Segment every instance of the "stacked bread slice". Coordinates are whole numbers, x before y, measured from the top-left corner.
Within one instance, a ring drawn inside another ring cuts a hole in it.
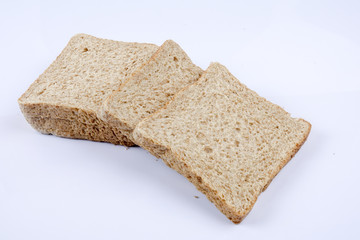
[[[178,44],[168,39],[157,51],[146,64],[132,75],[132,77],[126,82],[104,102],[101,114],[102,118],[108,123],[115,128],[119,128],[125,137],[133,141],[132,132],[140,121],[150,115],[163,106],[179,91],[185,86],[193,83],[198,80],[203,70],[194,64]]]
[[[58,57],[18,100],[21,109],[28,122],[37,130],[43,133],[66,137],[102,141],[129,146],[134,144],[125,137],[120,137],[118,129],[111,127],[98,116],[101,107],[106,98],[110,96],[124,82],[158,50],[158,46],[153,44],[120,42],[96,38],[85,34],[78,34],[71,38],[68,44]]]
[[[259,96],[242,84],[223,66],[217,63],[212,63],[198,81],[180,92],[163,108],[138,124],[134,132],[135,142],[156,156],[163,159],[165,163],[183,175],[201,191],[233,222],[238,223],[249,213],[257,198],[279,171],[292,157],[298,150],[310,132],[310,124],[303,120],[291,118],[289,114],[278,106]]]
[[[212,63],[205,72],[195,65],[181,48],[175,42],[168,40],[160,47],[150,44],[116,42],[96,38],[82,34],[72,38],[67,46],[55,61],[30,87],[19,100],[20,107],[28,122],[39,132],[67,137],[109,142],[129,146],[137,144],[163,160],[169,166],[183,175],[211,200],[219,210],[235,223],[241,222],[251,209],[260,193],[265,190],[271,181],[282,168],[294,155],[305,141],[312,126],[304,120],[292,118],[285,110],[261,97],[241,83],[220,63]]]

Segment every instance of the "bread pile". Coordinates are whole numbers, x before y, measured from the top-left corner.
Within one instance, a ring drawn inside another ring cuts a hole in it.
[[[303,119],[292,118],[285,110],[261,97],[241,83],[221,64],[213,63],[204,71],[193,63],[184,51],[174,41],[168,40],[159,47],[153,44],[120,42],[96,38],[85,34],[78,34],[72,38],[58,57],[18,100],[21,109],[26,119],[34,128],[42,133],[64,137],[107,142],[128,146],[139,145],[157,157],[184,176],[206,195],[210,201],[234,223],[240,223],[253,207],[259,194],[266,189],[270,182],[287,162],[294,156],[306,139],[312,126]]]

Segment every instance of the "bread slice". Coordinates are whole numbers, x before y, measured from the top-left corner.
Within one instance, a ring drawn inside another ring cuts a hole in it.
[[[167,40],[163,44],[147,63],[142,66],[136,73],[105,101],[102,110],[102,118],[112,126],[119,129],[124,136],[133,141],[132,132],[136,125],[143,119],[165,105],[173,96],[177,92],[187,85],[191,84],[198,80],[203,71],[202,69],[195,65],[178,44],[171,40]]]
[[[311,128],[310,124],[304,120],[291,118],[290,114],[278,106],[261,97],[241,83],[223,66],[217,63],[212,63],[197,82],[181,91],[163,108],[139,123],[133,133],[136,143],[149,151],[156,156],[163,159],[165,163],[183,175],[202,192],[234,223],[240,223],[252,208],[258,196],[267,186],[280,170],[294,155],[306,139]]]
[[[119,42],[97,38],[86,34],[78,34],[73,37],[58,57],[18,100],[21,109],[25,117],[32,126],[40,132],[59,136],[109,142],[130,146],[134,144],[125,137],[119,138],[116,128],[112,128],[105,122],[98,118],[97,114],[105,99],[123,83],[138,68],[147,61],[157,50],[158,46],[152,44]]]

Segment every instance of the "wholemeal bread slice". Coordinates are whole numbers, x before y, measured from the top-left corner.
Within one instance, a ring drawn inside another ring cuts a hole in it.
[[[158,109],[164,106],[173,96],[177,92],[187,85],[194,83],[200,76],[203,71],[200,67],[196,66],[178,44],[171,40],[167,40],[162,45],[146,64],[145,64],[115,92],[104,102],[102,110],[102,119],[112,126],[119,129],[124,136],[133,141],[132,132],[136,125],[143,119],[153,113]]]
[[[109,142],[129,146],[134,144],[129,140],[120,134],[116,128],[112,128],[98,117],[99,110],[105,99],[123,83],[138,68],[147,61],[157,50],[158,46],[152,44],[119,42],[97,38],[86,34],[78,34],[73,37],[58,57],[18,100],[21,109],[26,119],[34,128],[43,133],[67,137]]]
[[[211,200],[233,223],[240,223],[252,208],[258,196],[268,185],[281,169],[294,155],[305,141],[312,126],[304,120],[291,118],[290,114],[278,106],[261,97],[241,83],[223,66],[217,63],[212,63],[197,82],[181,91],[163,108],[139,123],[133,133],[136,143],[149,151],[156,156],[163,159],[165,163],[183,175]]]

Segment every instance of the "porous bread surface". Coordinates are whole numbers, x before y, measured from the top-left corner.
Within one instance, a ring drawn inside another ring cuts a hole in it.
[[[292,157],[298,150],[306,139],[312,126],[304,120],[291,118],[290,114],[278,106],[261,97],[241,83],[223,66],[217,63],[212,63],[197,82],[181,91],[163,108],[139,123],[133,133],[136,143],[149,151],[156,156],[163,159],[165,163],[182,174],[201,191],[231,220],[235,223],[239,223],[251,210],[258,196],[267,186],[280,170]]]
[[[89,140],[102,142],[106,141],[115,144],[120,144],[126,146],[134,146],[133,142],[128,139],[117,130],[119,129],[109,127],[106,123],[102,122],[95,124],[86,124],[82,122],[69,120],[65,119],[45,118],[35,117],[31,117],[26,119],[36,130],[44,134],[51,134],[57,136],[69,138],[80,139],[85,139]]]
[[[50,65],[18,100],[21,110],[26,118],[39,117],[57,119],[65,119],[85,124],[97,124],[100,120],[97,114],[104,100],[124,82],[138,68],[147,61],[148,61],[158,48],[156,45],[143,43],[130,43],[101,39],[85,34],[78,34],[71,38],[68,44],[54,62]],[[105,122],[102,127],[109,128]],[[110,138],[108,142],[114,142]],[[108,141],[106,138],[102,141]],[[99,135],[97,138],[102,139]]]
[[[113,126],[121,129],[123,134],[133,141],[132,132],[136,125],[143,119],[165,105],[173,96],[176,93],[187,85],[191,84],[198,80],[203,71],[202,69],[195,65],[178,44],[171,40],[167,40],[163,44],[147,63],[145,64],[115,92],[105,101],[102,111],[102,118]]]

